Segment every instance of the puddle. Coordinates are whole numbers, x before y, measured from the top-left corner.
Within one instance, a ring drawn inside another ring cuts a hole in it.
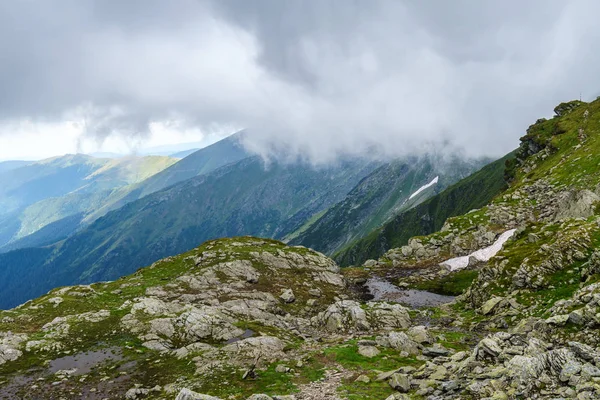
[[[93,370],[107,362],[118,362],[124,360],[121,350],[117,347],[110,347],[94,351],[85,352],[63,357],[50,361],[48,367],[44,369],[35,369],[28,371],[26,375],[17,375],[4,382],[0,379],[0,400],[56,398],[83,398],[93,400],[105,399],[115,395],[124,394],[131,386],[130,373],[120,374],[121,370],[127,372],[137,365],[135,361],[128,361],[121,365],[110,374],[110,380],[98,380],[103,375],[99,375]],[[73,370],[77,369],[65,379],[60,379],[55,373],[62,370]],[[92,378],[83,381],[79,381],[81,375],[91,374]],[[77,393],[77,397],[73,397],[73,393]]]
[[[371,278],[364,284],[375,301],[389,301],[401,303],[414,308],[431,307],[451,302],[455,298],[452,296],[446,296],[420,290],[408,289],[402,289],[384,280],[376,278]]]
[[[76,354],[72,356],[66,356],[52,360],[49,364],[49,373],[55,373],[61,370],[67,370],[76,369],[75,375],[80,375],[89,373],[95,367],[101,363],[108,361],[119,361],[123,359],[119,348],[106,348],[95,351],[90,351]]]
[[[255,333],[254,331],[250,329],[246,329],[246,331],[241,335],[237,337],[230,339],[225,342],[225,344],[229,344],[237,342],[244,339],[252,337]]]

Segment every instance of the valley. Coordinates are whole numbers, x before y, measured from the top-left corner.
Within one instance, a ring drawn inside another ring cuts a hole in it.
[[[0,313],[0,395],[32,397],[48,395],[67,398],[190,399],[459,399],[566,398],[593,399],[600,395],[600,356],[597,335],[600,221],[598,211],[600,177],[589,170],[600,162],[600,127],[595,116],[600,114],[600,100],[590,103],[574,102],[558,105],[555,117],[531,125],[515,153],[487,166],[399,215],[433,213],[440,202],[452,205],[433,215],[444,222],[432,228],[406,225],[388,232],[435,231],[410,238],[377,256],[341,269],[332,258],[303,246],[292,246],[277,240],[245,236],[209,240],[183,254],[170,256],[115,280],[55,288],[40,297]],[[490,195],[476,184],[494,182],[500,175],[505,184],[487,188],[496,193],[484,206],[469,209],[468,193],[482,193],[475,203]],[[380,233],[399,221],[398,216],[386,223]],[[52,249],[39,249],[39,258],[44,259]],[[585,126],[586,137],[580,136],[580,126]],[[22,253],[25,262],[35,254]],[[432,180],[428,177],[416,190]]]

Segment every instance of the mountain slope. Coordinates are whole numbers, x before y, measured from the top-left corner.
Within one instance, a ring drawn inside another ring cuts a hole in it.
[[[362,160],[345,162],[335,166],[316,169],[307,165],[264,164],[260,158],[252,157],[186,181],[162,191],[152,194],[108,214],[66,240],[52,247],[52,254],[44,264],[23,268],[12,260],[14,256],[21,258],[21,252],[0,253],[0,266],[6,278],[0,282],[0,307],[14,305],[56,286],[116,278],[164,257],[188,250],[204,240],[218,237],[251,234],[269,237],[281,237],[299,227],[308,219],[339,201],[366,175],[378,165]]]
[[[174,158],[152,156],[144,157],[131,157],[115,159],[97,159],[89,156],[77,155],[70,155],[42,161],[0,174],[0,183],[3,187],[0,191],[0,202],[5,206],[4,225],[14,227],[5,235],[1,235],[0,246],[18,240],[34,233],[52,223],[74,215],[85,214],[100,207],[115,191],[119,191],[137,182],[142,181],[176,162]]]
[[[32,163],[32,162],[28,161],[12,160],[8,161],[6,161],[0,162],[0,174],[4,172],[25,166]]]
[[[300,244],[328,254],[333,254],[348,244],[365,236],[402,211],[411,208],[460,179],[468,175],[486,162],[482,161],[464,161],[456,157],[449,160],[438,160],[432,156],[424,156],[399,160],[383,165],[366,177],[347,195],[345,199],[328,210],[325,214],[290,240],[290,244]]]
[[[124,190],[116,191],[112,193],[103,206],[99,207],[93,212],[86,216],[85,222],[90,223],[99,217],[128,203],[142,198],[147,195],[200,175],[208,173],[228,164],[239,161],[250,156],[239,141],[244,132],[238,132],[216,143],[194,152],[170,167],[143,181]]]
[[[380,228],[340,250],[334,257],[341,265],[361,264],[368,259],[378,258],[389,249],[406,244],[411,237],[429,234],[441,229],[447,218],[465,213],[473,209],[482,207],[492,200],[499,193],[506,188],[505,175],[506,163],[514,158],[514,154],[512,153],[502,158],[489,164],[478,171],[411,209],[402,212]]]

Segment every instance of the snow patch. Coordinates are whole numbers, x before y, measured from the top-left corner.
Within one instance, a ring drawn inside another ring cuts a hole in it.
[[[473,257],[479,261],[483,262],[487,261],[497,254],[502,248],[504,244],[514,233],[517,229],[513,229],[503,232],[496,241],[491,245],[485,248],[476,251],[466,256],[453,258],[440,263],[440,266],[444,267],[451,271],[459,270],[467,267],[469,262],[469,258]]]
[[[416,196],[423,191],[432,186],[438,183],[439,177],[440,176],[436,176],[432,181],[421,187],[416,191],[412,194],[410,195],[409,200]]]

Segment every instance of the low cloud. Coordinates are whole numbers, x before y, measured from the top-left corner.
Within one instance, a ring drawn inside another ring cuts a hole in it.
[[[55,1],[0,2],[0,50],[5,61],[0,65],[0,147],[16,131],[6,128],[23,119],[43,124],[74,120],[84,122],[83,137],[101,141],[116,135],[144,142],[151,124],[175,121],[179,126],[214,132],[236,127],[248,127],[247,147],[268,158],[282,154],[321,163],[348,154],[391,156],[424,151],[462,151],[469,155],[499,156],[513,149],[529,123],[549,114],[556,103],[578,97],[594,98],[600,90],[600,32],[596,28],[600,4],[594,1],[456,2],[341,1],[209,0],[146,1],[76,0]]]

